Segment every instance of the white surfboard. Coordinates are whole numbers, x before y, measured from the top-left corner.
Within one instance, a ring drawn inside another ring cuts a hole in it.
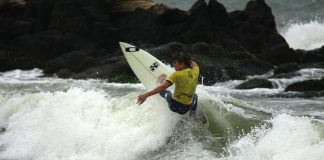
[[[119,43],[128,63],[133,71],[137,77],[146,88],[149,89],[155,88],[159,83],[157,81],[158,77],[162,74],[166,74],[167,75],[171,74],[174,70],[166,65],[156,58],[147,52],[141,49],[129,44],[123,42],[119,42]]]
[[[147,52],[141,49],[129,44],[123,42],[119,42],[120,45],[124,55],[125,56],[128,63],[133,71],[137,77],[145,87],[149,90],[154,88],[158,86],[159,84],[157,81],[158,77],[162,74],[169,75],[175,71],[170,67],[163,63],[159,60]],[[203,114],[206,115],[206,111],[204,110],[202,105],[198,102],[198,109],[200,109]],[[205,116],[207,118],[207,122],[203,125],[208,128],[209,124],[209,119]]]

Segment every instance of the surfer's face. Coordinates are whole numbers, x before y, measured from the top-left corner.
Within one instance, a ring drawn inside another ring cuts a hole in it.
[[[181,63],[177,60],[176,59],[173,63],[173,67],[174,67],[176,71],[179,71],[185,68],[185,64],[183,63]]]

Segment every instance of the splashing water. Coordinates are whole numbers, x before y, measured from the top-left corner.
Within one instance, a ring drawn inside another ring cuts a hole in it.
[[[321,22],[316,20],[317,21],[312,21],[308,23],[295,23],[288,25],[287,30],[281,33],[284,37],[291,48],[296,49],[312,50],[315,49],[322,47],[324,44],[324,23]]]

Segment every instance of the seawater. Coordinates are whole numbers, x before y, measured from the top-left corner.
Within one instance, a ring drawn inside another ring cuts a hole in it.
[[[168,109],[164,100],[156,96],[151,97],[141,106],[136,104],[137,95],[146,91],[142,84],[128,84],[110,83],[105,80],[90,79],[85,80],[62,79],[54,77],[43,77],[42,70],[36,69],[27,71],[17,70],[0,73],[0,159],[31,160],[105,160],[109,159],[120,160],[132,160],[141,159],[148,160],[175,159],[185,160],[189,159],[248,160],[323,160],[324,154],[324,97],[300,98],[296,92],[283,93],[284,88],[292,83],[309,79],[318,79],[324,76],[324,69],[315,68],[299,70],[294,78],[270,79],[278,88],[271,89],[235,90],[234,86],[243,82],[237,80],[218,83],[213,86],[199,86],[200,103],[207,106],[212,114],[214,122],[209,130],[202,126],[200,122],[184,116],[177,115]],[[266,0],[275,15],[278,30],[285,38],[292,48],[309,50],[320,47],[323,42],[323,0],[302,1],[292,0],[285,1],[275,0]],[[158,0],[173,7],[188,9],[193,4],[194,0],[179,1],[167,0]],[[247,1],[222,1],[228,11],[244,8]],[[266,73],[260,77],[269,77]]]
[[[16,70],[0,73],[0,126],[2,130],[0,137],[0,159],[15,159],[19,160],[32,159],[40,160],[44,159],[51,160],[62,159],[66,160],[75,159],[93,160],[114,159],[120,160],[127,159],[217,159],[225,160],[248,159],[262,160],[275,159],[301,159],[321,160],[324,156],[324,128],[323,124],[324,116],[324,99],[321,97],[309,99],[271,97],[281,92],[281,88],[272,89],[236,90],[232,88],[240,81],[230,81],[212,86],[199,86],[200,102],[210,108],[215,120],[214,126],[209,130],[202,126],[200,122],[192,119],[187,116],[180,116],[170,111],[166,106],[166,102],[158,96],[151,97],[142,105],[136,105],[137,95],[144,92],[145,88],[140,84],[127,84],[109,83],[102,80],[90,79],[86,80],[61,79],[53,77],[42,78],[42,71],[38,69],[27,71]],[[323,70],[301,70],[300,78],[311,79],[323,74]]]

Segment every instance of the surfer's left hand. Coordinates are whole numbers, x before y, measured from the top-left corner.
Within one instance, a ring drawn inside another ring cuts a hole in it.
[[[144,94],[140,95],[139,95],[137,100],[137,104],[141,105],[146,99],[148,97]]]

